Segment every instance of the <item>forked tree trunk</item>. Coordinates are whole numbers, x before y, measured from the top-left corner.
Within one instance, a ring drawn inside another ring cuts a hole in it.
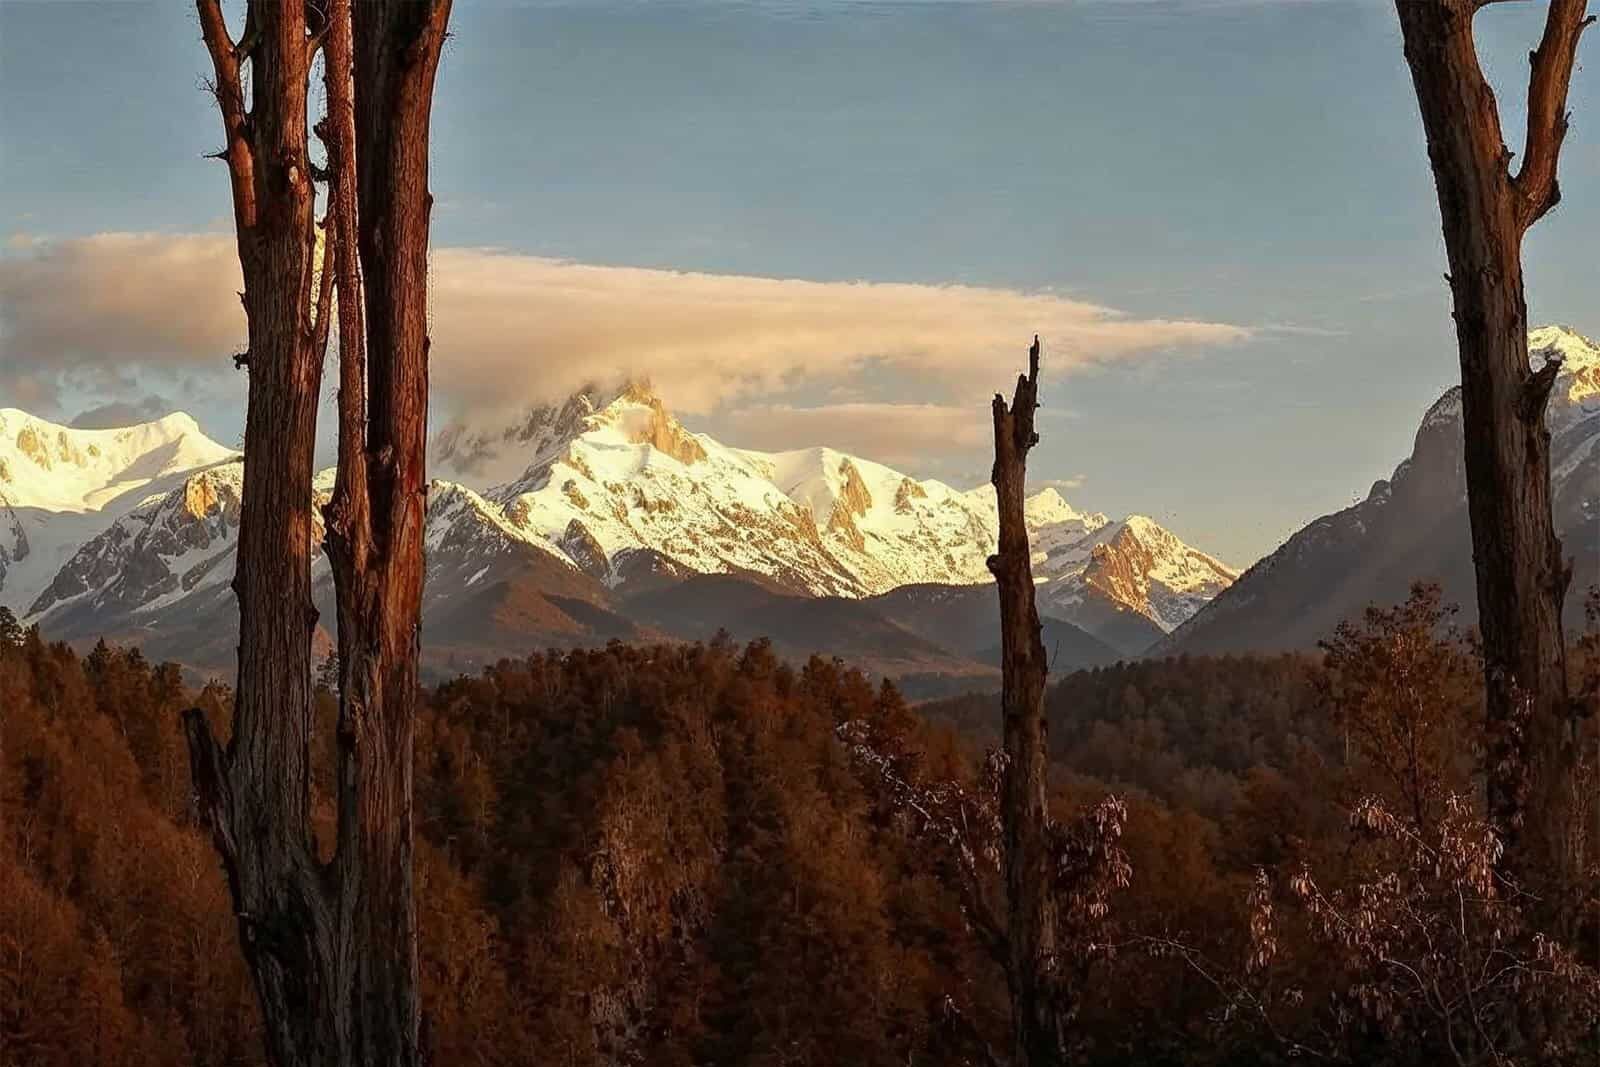
[[[1002,794],[1003,865],[1007,891],[1007,974],[1012,1019],[1010,1048],[1013,1067],[1038,1067],[1064,1062],[1067,1018],[1057,978],[1060,966],[1056,937],[1058,904],[1054,896],[1046,791],[1047,737],[1044,702],[1048,666],[1036,605],[1029,539],[1025,522],[1026,457],[1039,438],[1034,430],[1041,345],[1036,336],[1029,353],[1029,374],[1018,377],[1010,409],[1000,393],[992,401],[996,453],[991,478],[996,491],[999,522],[999,549],[987,562],[996,579],[1001,620],[1003,747],[1007,763]]]
[[[350,0],[333,0],[330,80],[337,65],[353,73],[354,101],[345,94],[352,81],[329,87],[336,194],[357,219],[355,249],[342,230],[338,274],[342,319],[339,469],[328,511],[329,553],[338,597],[341,704],[338,731],[339,849],[341,908],[355,960],[350,1006],[363,1014],[362,1063],[417,1063],[419,1007],[413,867],[413,735],[417,701],[426,477],[425,456],[428,395],[427,252],[432,198],[428,188],[429,128],[433,88],[449,11],[449,0],[365,0],[355,7],[353,40],[342,33]],[[365,349],[359,320],[364,310]]]
[[[225,751],[216,744],[201,711],[185,714],[199,809],[220,851],[236,907],[241,942],[260,1000],[269,1058],[281,1067],[349,1065],[404,1067],[420,1062],[415,906],[412,893],[412,741],[421,586],[426,370],[427,134],[432,88],[449,11],[449,0],[365,2],[354,21],[348,0],[312,4],[251,2],[239,43],[229,38],[218,0],[197,0],[224,122],[250,342],[245,484],[236,580],[241,622],[234,733]],[[329,513],[328,547],[338,589],[341,682],[337,838],[330,863],[317,857],[311,825],[312,634],[317,620],[310,593],[313,455],[318,399],[336,278],[341,336],[339,474]],[[312,57],[325,52],[330,115],[318,131],[329,145],[329,213],[323,269],[313,294],[316,236],[306,100]],[[239,67],[250,64],[251,106],[246,110]]]
[[[1550,490],[1550,448],[1544,413],[1558,364],[1531,370],[1521,257],[1522,236],[1559,200],[1556,166],[1567,123],[1565,106],[1586,0],[1551,0],[1541,42],[1531,58],[1528,130],[1520,169],[1513,175],[1493,92],[1481,72],[1471,27],[1478,0],[1397,0],[1398,14],[1425,130],[1442,218],[1461,367],[1465,460],[1480,622],[1484,648],[1490,745],[1486,767],[1489,812],[1506,844],[1505,871],[1524,879],[1538,871],[1571,873],[1565,840],[1575,812],[1572,716],[1566,677],[1562,608],[1570,573],[1553,526]]]

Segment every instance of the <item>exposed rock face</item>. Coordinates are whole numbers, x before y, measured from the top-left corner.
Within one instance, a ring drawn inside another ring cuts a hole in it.
[[[20,562],[28,557],[30,548],[25,529],[20,518],[12,508],[4,493],[0,491],[0,569],[7,562]]]
[[[242,464],[228,464],[193,475],[174,491],[146,502],[82,546],[29,607],[29,615],[44,614],[62,602],[90,596],[97,610],[110,614],[138,610],[175,593],[187,592],[213,572],[211,553],[231,550],[237,532],[242,490]]]
[[[633,383],[624,392],[621,398],[644,408],[647,413],[644,418],[632,417],[626,419],[628,439],[635,444],[647,444],[657,451],[688,467],[707,458],[705,450],[696,439],[665,411],[661,401],[643,385]]]
[[[899,514],[908,514],[912,512],[915,501],[927,499],[927,492],[920,484],[909,478],[904,478],[896,490],[895,501],[895,511]]]
[[[851,460],[847,458],[840,462],[839,469],[842,485],[834,510],[836,514],[841,510],[851,515],[866,516],[871,508],[873,501],[859,470]]]
[[[602,547],[580,520],[575,518],[570,521],[559,543],[561,549],[581,571],[603,581],[611,576],[611,566],[609,558]]]
[[[1094,546],[1083,574],[1083,582],[1113,602],[1126,605],[1148,605],[1147,614],[1165,631],[1180,625],[1232,583],[1238,573],[1207,554],[1190,547],[1155,522],[1142,516],[1129,516],[1112,537]]]
[[[0,492],[0,589],[4,588],[8,568],[11,564],[23,562],[30,553],[30,546],[21,520],[10,506],[3,492]]]

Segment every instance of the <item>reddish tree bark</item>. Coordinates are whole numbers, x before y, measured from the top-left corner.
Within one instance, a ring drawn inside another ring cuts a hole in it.
[[[350,0],[333,0],[329,97],[337,200],[356,216],[356,249],[349,248],[349,224],[343,217],[337,270],[342,318],[339,468],[327,515],[329,557],[337,587],[340,665],[338,866],[341,874],[341,913],[352,928],[356,965],[349,997],[374,1032],[364,1036],[365,1062],[405,1064],[417,1062],[418,1001],[413,860],[413,737],[418,693],[426,478],[425,459],[428,392],[427,253],[432,198],[428,188],[429,136],[433,88],[450,10],[450,1],[364,0],[349,19]],[[333,86],[335,65],[353,73],[353,101],[347,94],[348,78]]]
[[[1044,702],[1048,665],[1036,603],[1025,514],[1026,456],[1039,439],[1034,429],[1041,344],[1036,336],[1029,353],[1029,373],[1018,378],[1010,408],[1000,393],[992,400],[995,446],[992,482],[996,490],[999,522],[999,550],[986,561],[996,579],[1001,619],[1003,749],[1006,759],[1001,804],[1004,874],[1007,893],[1007,974],[1012,1014],[1011,1063],[1017,1067],[1037,1067],[1065,1060],[1068,1011],[1058,979],[1061,967],[1056,939],[1059,906],[1054,889],[1053,850],[1046,799],[1047,735]]]
[[[1534,373],[1529,360],[1521,248],[1525,231],[1558,203],[1557,162],[1567,126],[1566,99],[1580,33],[1588,23],[1585,0],[1551,0],[1540,45],[1531,55],[1528,127],[1520,168],[1513,174],[1494,95],[1479,66],[1472,23],[1484,0],[1397,0],[1398,15],[1423,121],[1442,219],[1461,368],[1465,458],[1491,739],[1487,779],[1489,812],[1506,844],[1506,872],[1526,877],[1537,870],[1572,870],[1564,841],[1574,813],[1572,706],[1568,694],[1561,609],[1571,573],[1554,530],[1550,494],[1550,451],[1544,410],[1559,366],[1553,361]]]
[[[217,0],[196,0],[229,146],[218,155],[229,164],[250,345],[238,361],[249,370],[244,496],[235,584],[241,619],[234,733],[224,751],[197,709],[185,715],[199,809],[219,848],[237,910],[241,943],[258,991],[270,1058],[278,1065],[405,1065],[419,1063],[419,1007],[412,863],[412,742],[420,619],[427,366],[426,297],[428,125],[432,94],[450,3],[374,0],[353,13],[349,0],[313,4],[250,2],[239,42],[231,40]],[[317,856],[310,822],[312,690],[312,478],[317,405],[335,287],[340,325],[339,472],[328,514],[327,546],[337,585],[341,674],[337,840],[326,864]],[[323,269],[313,293],[316,236],[307,106],[309,74],[316,51],[324,51],[329,113],[317,130],[328,146],[329,209]],[[252,101],[247,112],[240,76],[248,62]]]

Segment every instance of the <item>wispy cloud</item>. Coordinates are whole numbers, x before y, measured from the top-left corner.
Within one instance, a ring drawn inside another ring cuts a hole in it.
[[[150,394],[133,401],[111,401],[82,411],[71,420],[72,427],[84,429],[101,429],[121,427],[157,419],[173,411],[175,407],[172,401],[162,395]]]
[[[116,383],[138,366],[178,369],[225,365],[226,353],[237,350],[245,335],[243,314],[236,292],[241,284],[233,237],[213,234],[107,233],[67,240],[12,239],[12,254],[0,257],[0,340],[6,356],[0,364],[0,393],[11,393],[30,381],[35,399],[49,399],[65,381]]]
[[[726,417],[742,446],[772,450],[823,443],[895,466],[926,469],[930,458],[956,453],[981,451],[989,440],[990,426],[987,406],[981,402],[969,405],[879,402],[850,402],[815,406],[758,403],[739,408]]]
[[[960,443],[983,431],[982,402],[1011,374],[1033,333],[1045,336],[1048,371],[1053,377],[1158,351],[1187,350],[1243,341],[1252,331],[1224,323],[1124,315],[1111,308],[1049,292],[880,282],[825,282],[591,265],[482,249],[445,248],[433,254],[431,305],[435,407],[444,420],[466,418],[483,427],[500,424],[531,403],[557,399],[588,383],[648,376],[669,404],[686,413],[730,413],[767,444],[780,445],[789,431],[816,441],[833,434],[888,440],[887,429]],[[0,365],[0,395],[41,392],[66,380],[115,380],[130,369],[232,374],[228,355],[242,345],[245,332],[233,235],[112,233],[68,240],[32,241],[0,258],[0,318],[6,357]],[[803,406],[843,386],[854,387],[850,402]]]
[[[704,412],[803,385],[827,387],[870,371],[881,388],[940,401],[987,396],[997,379],[1004,381],[1033,332],[1045,335],[1051,372],[1060,374],[1153,351],[1231,343],[1247,338],[1249,330],[1227,324],[1124,316],[1109,308],[1052,294],[990,288],[873,282],[821,282],[589,265],[479,250],[447,249],[435,256],[436,351],[447,364],[437,376],[462,410],[481,413],[536,398],[555,398],[606,375],[651,377],[668,402],[683,411]]]
[[[1082,474],[1077,474],[1067,478],[1060,478],[1037,480],[1030,480],[1030,489],[1037,490],[1052,488],[1060,492],[1076,491],[1086,484],[1086,476]]]

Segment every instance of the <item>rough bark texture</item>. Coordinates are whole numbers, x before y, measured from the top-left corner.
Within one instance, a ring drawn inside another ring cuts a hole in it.
[[[338,594],[341,695],[338,742],[340,912],[354,956],[352,1005],[366,1030],[355,1043],[365,1058],[348,1062],[403,1064],[417,1063],[419,1013],[413,873],[413,733],[417,699],[426,476],[425,457],[428,386],[427,257],[431,196],[428,190],[429,127],[433,87],[449,12],[449,1],[366,0],[353,13],[354,101],[330,90],[330,117],[339,116],[335,140],[355,147],[353,175],[343,148],[334,184],[342,196],[354,177],[360,271],[348,253],[339,268],[341,303],[353,321],[364,310],[366,347],[341,348],[340,449],[338,479],[328,513],[329,553]],[[333,0],[334,26],[350,0]],[[361,332],[353,323],[340,331],[356,340]],[[334,48],[347,56],[342,38]]]
[[[215,91],[224,122],[249,339],[242,363],[249,375],[243,504],[234,588],[240,607],[239,669],[232,737],[225,752],[218,748],[198,711],[185,716],[201,812],[217,839],[236,906],[241,944],[261,999],[268,1049],[278,1063],[327,1062],[318,1054],[331,1043],[315,1007],[329,999],[331,977],[318,942],[328,933],[324,889],[307,830],[310,804],[311,634],[317,620],[310,593],[313,525],[309,506],[322,353],[314,349],[311,291],[315,238],[306,106],[309,60],[304,13],[300,5],[252,5],[240,45],[231,42],[216,2],[197,5],[215,73]],[[241,62],[250,64],[253,105],[246,113],[240,78]]]
[[[1038,440],[1035,430],[1040,344],[1037,336],[1030,350],[1028,375],[1019,376],[1009,410],[1002,394],[992,400],[996,455],[991,478],[996,490],[999,521],[999,547],[987,564],[996,579],[1001,618],[1003,747],[1007,764],[1002,795],[1003,865],[1008,898],[1006,967],[1012,1012],[1011,1063],[1017,1067],[1039,1067],[1064,1061],[1067,1013],[1058,987],[1057,902],[1054,898],[1048,813],[1046,805],[1047,737],[1044,701],[1048,665],[1036,605],[1029,540],[1025,520],[1026,457]]]
[[[1531,55],[1529,122],[1520,169],[1513,175],[1494,95],[1481,71],[1472,32],[1477,0],[1397,0],[1398,14],[1425,130],[1447,248],[1462,380],[1466,472],[1487,686],[1489,811],[1506,842],[1506,872],[1520,876],[1571,869],[1564,840],[1574,812],[1572,706],[1568,696],[1561,614],[1571,567],[1564,562],[1551,515],[1549,438],[1544,411],[1557,367],[1531,371],[1520,245],[1526,230],[1560,200],[1555,170],[1567,123],[1565,105],[1578,39],[1585,24],[1585,0],[1551,0],[1542,41]]]
[[[217,745],[201,712],[185,715],[199,809],[221,854],[238,914],[241,942],[261,1003],[269,1056],[278,1065],[405,1065],[419,1063],[419,1010],[412,866],[412,744],[420,607],[427,368],[426,303],[428,121],[432,90],[450,3],[365,2],[353,19],[349,0],[304,5],[251,2],[239,43],[230,39],[218,0],[196,0],[229,146],[219,156],[229,164],[250,342],[245,484],[236,580],[241,622],[234,730],[226,751]],[[310,593],[313,452],[319,390],[335,286],[340,320],[339,476],[328,514],[328,550],[337,583],[341,664],[337,837],[331,862],[319,860],[311,827],[312,634],[317,620]],[[317,131],[328,146],[329,218],[321,283],[313,290],[316,237],[306,98],[313,56],[325,52],[329,114]],[[251,107],[245,111],[241,64],[250,64]]]

